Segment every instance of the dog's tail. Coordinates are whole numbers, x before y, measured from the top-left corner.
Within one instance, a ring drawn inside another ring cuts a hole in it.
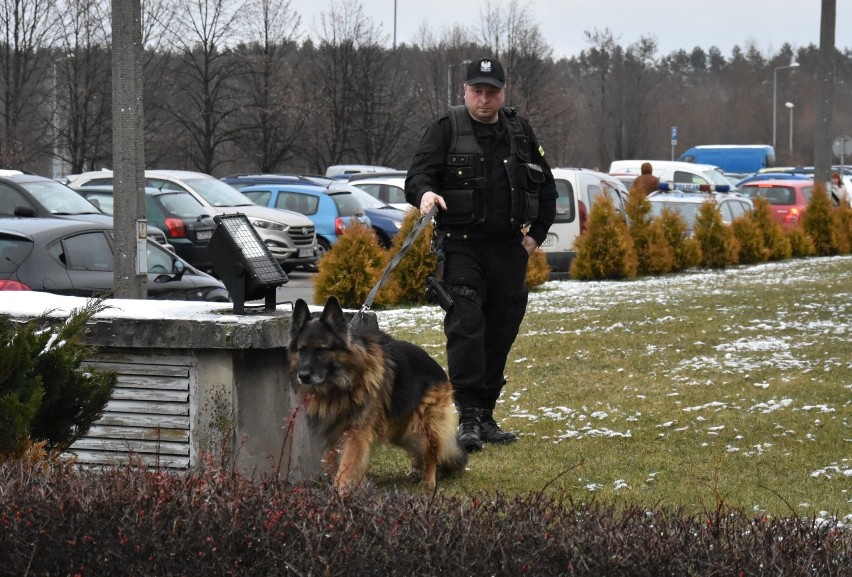
[[[447,381],[438,386],[434,393],[438,398],[436,404],[439,408],[435,430],[437,437],[437,444],[436,458],[439,478],[444,478],[464,470],[468,461],[468,453],[458,444],[457,435],[458,419],[453,400],[453,392],[451,384]]]
[[[468,460],[468,454],[458,443],[454,438],[443,458],[439,458],[438,465],[438,478],[446,478],[463,471],[467,464]]]

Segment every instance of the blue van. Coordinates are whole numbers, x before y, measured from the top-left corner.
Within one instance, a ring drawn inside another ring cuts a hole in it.
[[[717,166],[727,173],[735,173],[748,174],[755,173],[760,169],[775,166],[775,156],[774,147],[767,145],[701,145],[690,148],[682,154],[678,160],[700,164],[709,164]]]

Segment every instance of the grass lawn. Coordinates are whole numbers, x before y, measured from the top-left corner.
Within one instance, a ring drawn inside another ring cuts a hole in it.
[[[619,282],[552,281],[531,294],[527,314],[506,368],[507,383],[495,415],[503,427],[521,435],[520,443],[507,447],[490,446],[472,457],[465,475],[439,483],[439,490],[453,493],[550,491],[577,502],[591,501],[676,507],[695,513],[724,504],[772,516],[852,515],[852,256],[795,260],[717,271],[705,271]],[[377,312],[380,326],[395,336],[423,345],[446,367],[441,311],[436,307]],[[376,451],[368,476],[379,486],[401,483],[408,464],[403,452],[384,448]]]

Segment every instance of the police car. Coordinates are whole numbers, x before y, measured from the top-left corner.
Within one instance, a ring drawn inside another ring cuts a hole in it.
[[[665,207],[677,212],[685,219],[690,236],[694,230],[694,224],[702,204],[706,202],[715,202],[721,214],[723,223],[729,225],[737,218],[753,210],[752,201],[736,192],[731,192],[731,187],[724,185],[663,182],[658,190],[650,194],[647,198],[651,205],[653,215],[659,217]]]

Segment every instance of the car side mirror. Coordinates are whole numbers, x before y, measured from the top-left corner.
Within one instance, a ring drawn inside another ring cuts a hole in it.
[[[181,280],[186,270],[186,265],[182,260],[174,259],[172,267],[174,274],[161,274],[154,278],[154,283],[163,283],[179,281]]]
[[[35,217],[37,216],[35,211],[32,207],[20,205],[15,207],[13,212],[14,216],[23,217]]]
[[[181,280],[183,276],[186,271],[186,266],[183,260],[175,259],[173,265],[173,269],[176,273],[173,280],[177,281]]]

